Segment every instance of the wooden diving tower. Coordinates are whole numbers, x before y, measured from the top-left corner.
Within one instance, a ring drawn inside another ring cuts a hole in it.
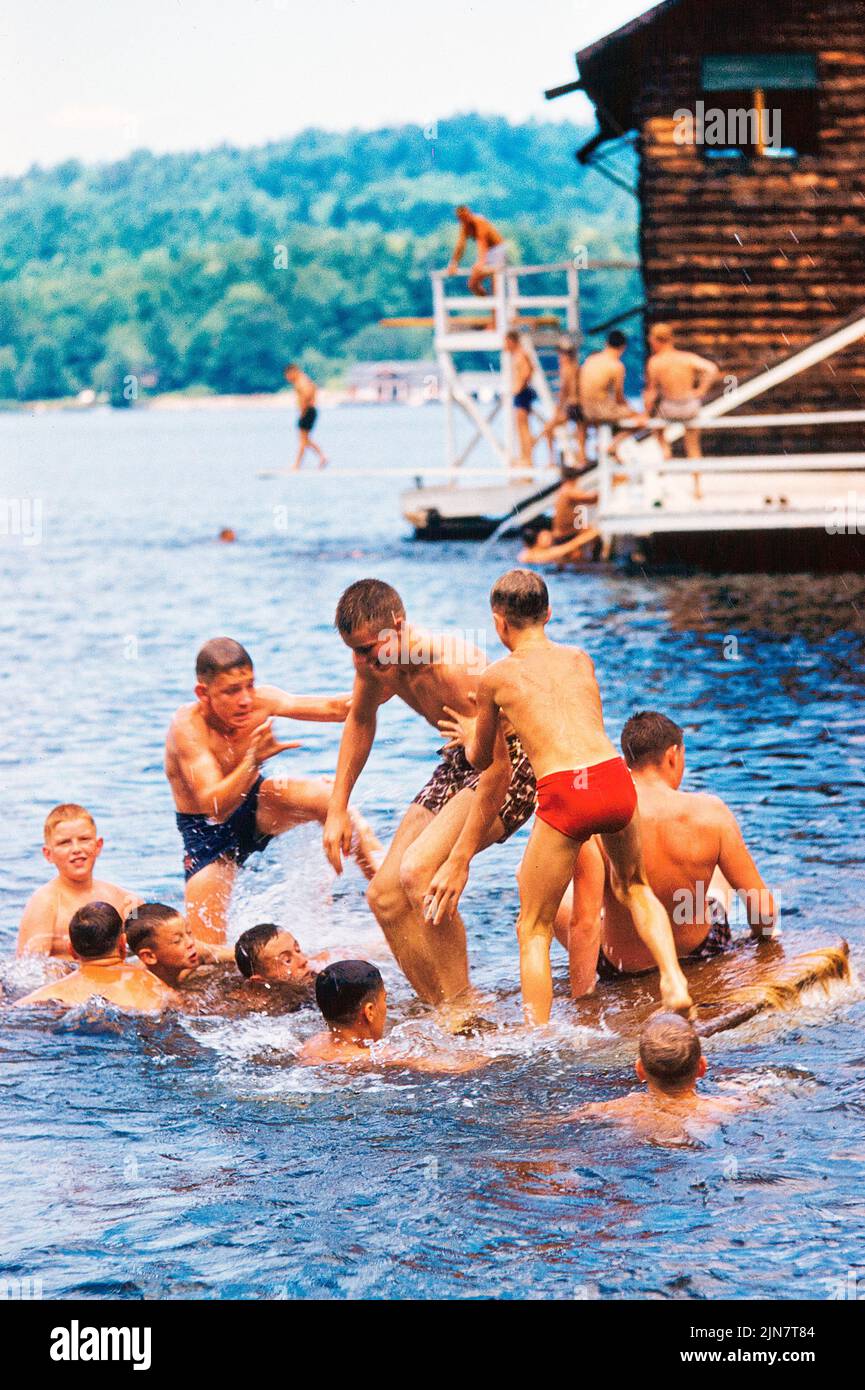
[[[464,292],[467,269],[452,277],[444,270],[432,272],[433,320],[384,320],[386,326],[432,325],[445,418],[443,467],[417,470],[415,486],[402,494],[402,511],[420,539],[484,539],[507,523],[508,517],[537,502],[541,508],[562,479],[559,470],[544,466],[522,469],[517,458],[509,355],[505,349],[505,334],[515,328],[534,367],[532,382],[544,420],[552,415],[558,389],[555,347],[564,336],[578,349],[581,341],[579,276],[583,271],[636,269],[636,262],[577,260],[538,265],[509,266],[494,275],[492,293],[484,299]],[[563,429],[557,439],[563,461],[569,463],[570,446]],[[487,360],[486,369],[477,369],[478,354]],[[451,284],[463,293],[448,293]]]

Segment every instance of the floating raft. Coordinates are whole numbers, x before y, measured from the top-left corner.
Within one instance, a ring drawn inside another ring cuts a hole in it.
[[[746,939],[724,955],[685,966],[690,990],[697,1009],[696,1030],[704,1038],[735,1028],[763,1012],[795,1009],[805,991],[817,986],[827,989],[834,983],[850,980],[849,945],[843,938],[818,949],[787,957],[780,938],[755,945]],[[580,1024],[604,1024],[618,1033],[635,1036],[659,1006],[657,972],[599,984],[593,997],[574,1002],[580,1013]]]

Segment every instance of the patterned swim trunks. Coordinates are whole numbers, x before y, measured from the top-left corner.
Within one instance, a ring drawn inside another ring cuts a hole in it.
[[[535,810],[536,798],[536,781],[529,761],[516,735],[510,735],[507,739],[512,768],[512,775],[507,794],[499,814],[505,832],[498,842],[503,843],[531,817]],[[442,750],[442,759],[432,776],[413,800],[413,804],[421,805],[436,814],[462,789],[476,787],[481,775],[467,760],[462,745],[450,750]]]
[[[723,905],[715,898],[708,898],[706,903],[708,916],[711,924],[707,935],[699,946],[681,960],[693,961],[709,959],[724,953],[732,948],[732,935]],[[647,974],[651,971],[631,972],[620,971],[600,949],[596,968],[599,979],[608,981],[626,978],[629,973]]]

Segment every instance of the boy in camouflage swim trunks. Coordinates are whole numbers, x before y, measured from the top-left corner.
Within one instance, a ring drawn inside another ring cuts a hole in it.
[[[469,983],[465,928],[457,912],[435,923],[425,920],[424,898],[437,869],[464,843],[468,848],[459,862],[464,884],[473,854],[509,837],[534,811],[534,777],[513,732],[506,729],[498,741],[493,762],[483,774],[470,767],[458,742],[444,748],[439,767],[408,808],[397,829],[386,856],[368,887],[368,901],[403,972],[424,1002],[444,1003],[466,992]],[[342,740],[324,834],[324,849],[338,874],[350,841],[351,825],[346,811],[351,793],[374,743],[378,708],[396,695],[437,730],[453,709],[469,719],[475,714],[474,688],[487,662],[480,650],[458,634],[429,634],[409,624],[401,597],[388,583],[365,578],[349,586],[340,599],[336,614],[336,628],[354,656],[355,682]]]

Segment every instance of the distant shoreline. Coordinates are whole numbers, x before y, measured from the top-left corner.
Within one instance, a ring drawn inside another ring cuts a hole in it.
[[[112,407],[108,401],[79,401],[76,397],[54,398],[45,400],[0,402],[0,413],[17,414],[25,413],[40,414],[61,412],[87,413],[97,410],[109,409],[122,413],[126,411],[168,411],[184,409],[255,409],[268,408],[289,411],[296,409],[294,392],[276,391],[271,393],[189,395],[179,392],[167,392],[163,394],[143,397],[129,407]],[[333,388],[319,388],[317,397],[319,406],[328,408],[349,404],[357,405],[408,404],[404,402],[384,402],[359,399],[347,389]]]

